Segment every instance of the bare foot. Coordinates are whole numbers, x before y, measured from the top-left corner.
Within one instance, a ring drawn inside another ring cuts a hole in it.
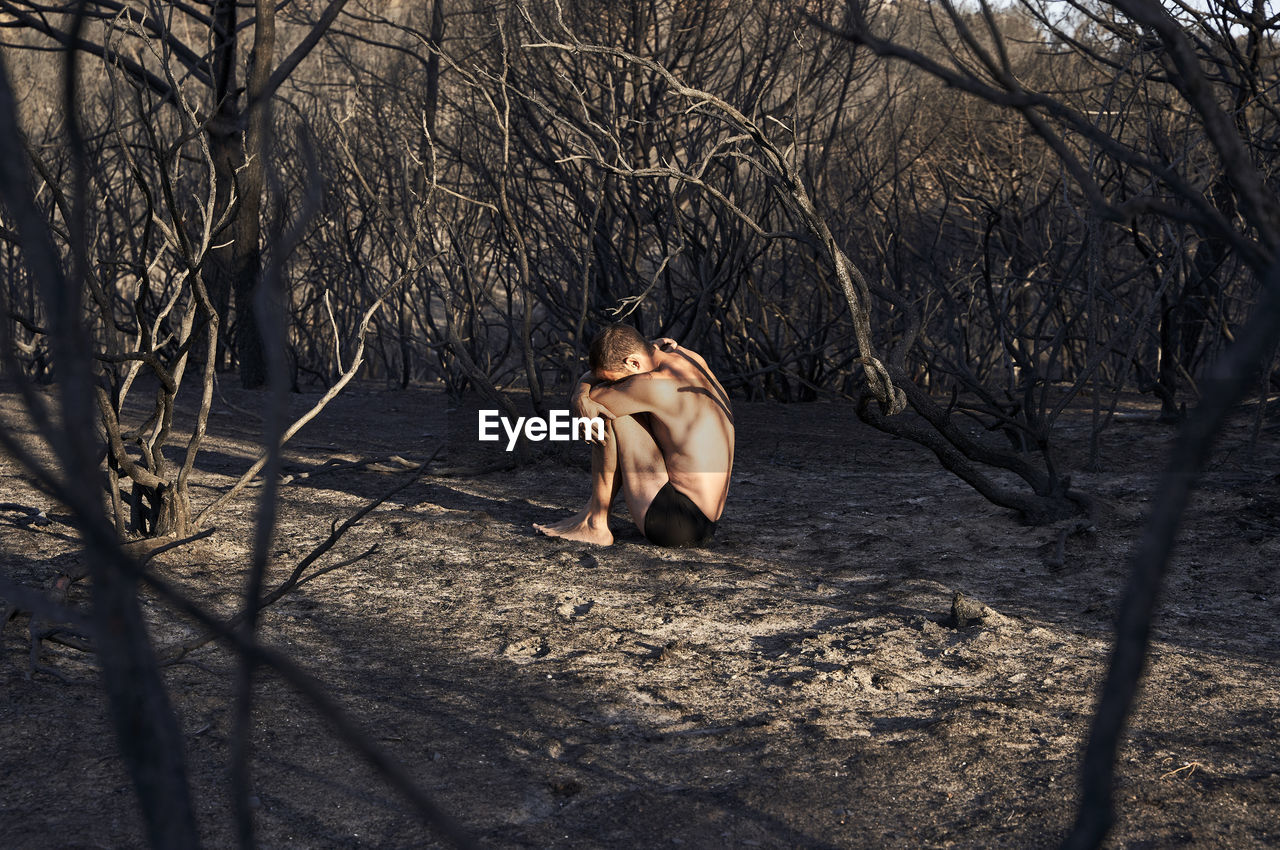
[[[612,545],[614,538],[607,526],[607,518],[597,522],[597,520],[584,511],[574,516],[552,524],[535,524],[534,529],[543,535],[605,546]]]

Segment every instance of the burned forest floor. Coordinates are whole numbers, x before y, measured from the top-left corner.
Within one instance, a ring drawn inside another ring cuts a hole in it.
[[[586,450],[576,445],[511,470],[485,471],[506,458],[501,445],[476,443],[476,404],[454,407],[437,388],[389,391],[361,386],[340,397],[288,445],[268,585],[274,587],[342,520],[398,482],[443,443],[435,468],[375,510],[314,567],[341,565],[301,585],[264,611],[261,637],[317,676],[353,719],[485,848],[708,848],[1055,847],[1074,816],[1081,750],[1109,650],[1113,611],[1174,430],[1135,398],[1102,434],[1097,470],[1087,470],[1089,415],[1068,413],[1059,435],[1058,462],[1099,505],[1093,530],[1063,536],[1073,523],[1028,528],[948,474],[928,451],[861,426],[848,405],[738,403],[738,454],[727,511],[709,548],[666,550],[647,545],[618,505],[611,548],[536,537],[530,525],[562,518],[586,500]],[[1188,513],[1159,611],[1145,682],[1120,755],[1112,847],[1260,847],[1280,844],[1280,425],[1268,418],[1253,445],[1254,417],[1246,410],[1230,425]],[[6,624],[0,649],[0,846],[11,849],[136,847],[145,843],[131,783],[118,756],[91,655],[46,641],[38,662],[58,673],[31,672],[26,614]],[[413,848],[440,845],[412,811],[275,672],[262,670],[256,691],[252,797],[259,846]],[[211,643],[164,670],[185,738],[189,778],[206,847],[234,845],[229,773],[235,656]],[[12,459],[0,456],[0,502],[37,509],[0,511],[0,575],[44,589],[82,565],[66,511],[39,492]],[[239,608],[260,487],[254,487],[209,520],[212,536],[157,556],[149,567],[224,618]],[[229,390],[216,401],[192,496],[198,511],[247,469],[259,450],[262,395]],[[200,631],[148,595],[143,600],[161,657]],[[959,629],[949,616],[955,591],[983,601],[996,613]],[[37,446],[9,388],[0,397],[2,419]],[[70,585],[69,604],[87,605],[87,578]],[[290,396],[297,413],[318,396]]]

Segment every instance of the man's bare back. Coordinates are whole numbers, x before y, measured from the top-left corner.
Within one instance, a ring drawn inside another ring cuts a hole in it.
[[[618,491],[623,493],[636,525],[650,538],[667,546],[706,542],[724,510],[733,460],[734,429],[729,397],[700,355],[665,339],[656,347],[640,339],[625,357],[616,354],[585,375],[573,400],[579,416],[601,415],[611,421],[604,442],[593,449],[592,495],[584,511],[559,523],[534,528],[545,534],[607,545],[613,541],[607,525],[608,509]]]
[[[728,397],[701,357],[688,349],[676,348],[672,351],[659,350],[655,357],[655,368],[650,372],[630,378],[625,382],[658,381],[673,383],[674,394],[666,387],[647,393],[638,391],[652,400],[654,408],[648,412],[650,430],[662,454],[668,478],[675,488],[686,495],[713,521],[720,519],[726,501],[732,465],[735,432]],[[622,407],[607,391],[593,391],[591,395],[613,413],[609,400]]]

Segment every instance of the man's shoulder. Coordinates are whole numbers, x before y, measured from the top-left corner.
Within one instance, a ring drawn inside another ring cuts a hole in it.
[[[677,353],[683,353],[687,355],[692,359],[702,366],[706,366],[707,362],[701,354],[689,348],[681,346],[677,351]]]
[[[667,368],[660,367],[648,372],[635,375],[626,382],[634,391],[651,394],[658,394],[672,391],[682,376]]]
[[[629,395],[643,395],[661,391],[665,388],[665,385],[674,381],[676,376],[662,372],[659,368],[652,371],[634,374],[620,380],[606,384],[609,389]]]
[[[678,389],[681,385],[680,376],[664,369],[655,369],[651,371],[634,375],[614,385],[616,390],[635,401],[652,408],[667,409],[677,402]]]

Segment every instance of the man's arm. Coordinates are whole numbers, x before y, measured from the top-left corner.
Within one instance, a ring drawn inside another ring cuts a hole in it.
[[[608,410],[613,417],[659,411],[670,408],[674,400],[675,382],[669,379],[657,377],[650,373],[644,373],[616,382],[602,382],[592,387],[589,392],[590,399]]]
[[[571,406],[576,416],[588,418],[600,416],[607,419],[615,418],[613,414],[591,398],[590,393],[592,388],[602,383],[602,379],[596,377],[591,371],[587,371],[580,378],[570,400]]]
[[[601,382],[601,379],[597,378],[592,371],[587,371],[579,378],[574,391],[571,395],[571,403],[576,404],[580,399],[588,394],[593,386]]]

